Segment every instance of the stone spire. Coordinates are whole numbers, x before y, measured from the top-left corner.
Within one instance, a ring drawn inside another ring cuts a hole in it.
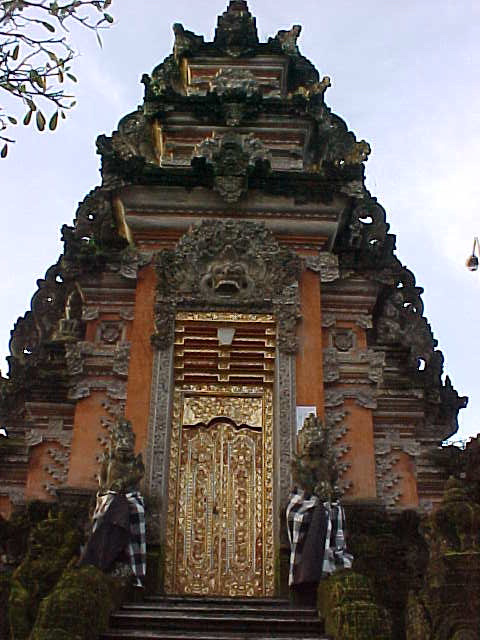
[[[217,27],[215,33],[214,44],[219,48],[234,56],[244,55],[251,52],[259,43],[255,18],[250,14],[246,0],[230,0],[228,8],[222,15],[218,17]]]

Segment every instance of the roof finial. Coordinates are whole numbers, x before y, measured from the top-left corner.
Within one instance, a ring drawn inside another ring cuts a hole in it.
[[[250,14],[246,0],[230,0],[227,10],[218,19],[217,27],[214,40],[215,45],[220,49],[235,57],[253,52],[258,43],[258,38],[255,18]]]

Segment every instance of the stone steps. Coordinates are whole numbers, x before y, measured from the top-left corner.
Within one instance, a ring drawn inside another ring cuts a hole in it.
[[[322,635],[323,627],[314,608],[291,606],[288,600],[278,599],[207,597],[157,597],[146,597],[142,603],[128,603],[111,616],[110,629],[102,635],[102,640],[240,640],[271,640],[276,638],[280,640],[325,640],[326,636]]]

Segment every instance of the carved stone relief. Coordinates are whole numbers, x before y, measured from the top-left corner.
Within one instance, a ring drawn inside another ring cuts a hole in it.
[[[320,279],[322,283],[336,281],[340,276],[338,258],[335,254],[324,251],[315,256],[308,256],[304,258],[305,267],[310,270],[320,274]]]
[[[333,346],[337,348],[340,351],[345,352],[351,350],[355,345],[355,335],[352,330],[348,329],[337,329],[333,335]]]
[[[182,309],[195,309],[206,310],[218,308],[250,312],[274,311],[278,322],[280,349],[286,352],[294,352],[296,348],[296,327],[299,316],[299,303],[298,282],[301,266],[299,258],[289,250],[280,246],[263,224],[245,221],[223,220],[207,221],[193,227],[182,237],[174,250],[164,250],[157,255],[156,266],[158,277],[157,297],[155,305],[155,333],[152,338],[153,344],[160,349],[168,347],[173,337],[173,328],[176,311]]]
[[[348,432],[349,428],[346,422],[347,413],[334,407],[329,407],[325,406],[325,421],[331,432],[334,443],[334,448],[337,455],[337,461],[339,473],[339,486],[342,493],[346,493],[354,485],[343,477],[347,470],[351,467],[351,463],[344,459],[345,455],[350,451],[350,445],[344,442],[344,437]]]
[[[394,472],[394,468],[400,459],[400,453],[405,453],[415,460],[421,453],[421,446],[419,442],[413,438],[402,438],[399,433],[401,425],[389,425],[389,429],[385,437],[375,439],[375,452],[377,487],[377,496],[384,501],[387,506],[394,507],[398,505],[402,495],[401,485],[402,477],[401,473]]]
[[[286,505],[291,489],[291,465],[292,455],[295,449],[295,415],[296,401],[295,360],[294,356],[279,352],[277,358],[276,394],[275,417],[276,428],[278,435],[278,466],[279,504],[277,504],[277,511]]]
[[[107,344],[114,344],[118,342],[122,335],[123,331],[123,327],[121,324],[113,322],[102,322],[99,328],[99,337],[101,341]]]
[[[340,374],[337,356],[337,349],[331,347],[323,349],[323,373],[325,382],[334,382],[340,378]]]
[[[254,137],[252,133],[243,135],[233,131],[229,131],[221,136],[207,138],[197,145],[194,152],[193,163],[199,165],[199,158],[207,165],[211,165],[213,169],[214,180],[213,187],[226,202],[231,203],[236,202],[248,191],[248,175],[257,163],[262,163],[266,166],[270,167],[270,155],[268,150],[260,140]]]
[[[225,95],[234,92],[238,92],[248,97],[253,95],[259,92],[259,84],[255,76],[250,70],[239,68],[231,67],[229,68],[221,68],[210,82],[210,90],[218,95]]]
[[[339,407],[343,405],[345,399],[350,398],[355,400],[358,405],[364,408],[375,409],[377,408],[376,392],[372,391],[367,387],[363,389],[353,388],[348,388],[339,390],[333,389],[327,389],[325,392],[325,407]]]
[[[68,474],[72,436],[72,430],[64,430],[63,419],[51,417],[50,416],[47,429],[39,428],[26,429],[25,442],[29,448],[37,446],[43,443],[51,443],[58,446],[52,446],[47,449],[47,454],[48,458],[44,464],[44,470],[48,475],[49,480],[44,484],[44,488],[50,495],[55,495],[55,489],[66,482]]]
[[[160,497],[162,501],[163,516],[166,517],[168,466],[168,454],[170,443],[169,439],[170,435],[169,430],[171,415],[171,395],[173,387],[173,347],[160,349],[154,353],[151,393],[151,403],[150,407],[147,445],[145,482],[147,491],[151,494]]]

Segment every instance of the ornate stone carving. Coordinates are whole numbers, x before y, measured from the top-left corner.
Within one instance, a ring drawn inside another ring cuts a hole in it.
[[[342,406],[346,398],[351,398],[355,400],[359,406],[370,409],[376,409],[377,407],[376,393],[372,392],[368,389],[363,389],[348,388],[340,390],[327,389],[325,392],[325,407],[338,407]]]
[[[333,335],[333,345],[340,351],[345,352],[351,350],[355,345],[355,335],[352,330],[348,329],[337,329]]]
[[[270,157],[269,152],[260,140],[256,139],[253,134],[239,134],[232,131],[218,137],[207,138],[196,146],[192,160],[192,164],[197,167],[204,165],[210,165],[213,170],[214,188],[226,202],[232,203],[237,202],[248,190],[248,176],[258,163],[270,167]]]
[[[169,431],[172,381],[172,368],[173,350],[171,345],[170,348],[156,351],[154,356],[151,393],[151,401],[149,419],[146,465],[146,486],[150,494],[161,496],[164,512],[163,516],[166,516],[168,466]]]
[[[402,475],[394,471],[394,467],[398,462],[400,458],[398,453],[405,453],[414,459],[421,455],[421,446],[414,438],[402,438],[398,429],[392,425],[384,438],[375,438],[375,453],[377,485],[377,496],[382,499],[385,504],[390,507],[397,506],[402,495],[401,485]]]
[[[338,486],[339,470],[337,463],[337,456],[333,444],[333,436],[329,426],[323,425],[318,417],[310,414],[306,419],[297,436],[298,446],[298,453],[294,458],[292,464],[293,479],[296,484],[310,494],[314,494],[323,500],[332,500],[341,494]]]
[[[112,371],[117,374],[123,377],[128,375],[128,370],[130,354],[130,342],[125,341],[117,344],[115,349],[113,365],[112,366]]]
[[[323,373],[325,382],[333,382],[339,379],[340,374],[337,356],[337,350],[334,348],[325,348],[323,351]]]
[[[89,396],[92,390],[99,391],[106,391],[109,398],[120,400],[126,400],[126,383],[121,380],[109,380],[92,378],[88,379],[82,380],[72,386],[68,394],[69,399],[74,400],[78,400]]]
[[[307,256],[304,260],[306,269],[319,273],[321,282],[331,282],[337,280],[340,276],[339,271],[338,256],[329,252],[321,252],[315,256]]]
[[[219,220],[203,222],[191,228],[180,240],[175,250],[162,252],[157,256],[158,294],[155,309],[156,332],[152,338],[155,345],[163,349],[173,337],[173,325],[176,311],[179,307],[196,308],[226,307],[239,310],[260,311],[273,308],[277,316],[280,348],[291,351],[295,349],[295,330],[299,312],[298,289],[297,283],[301,265],[298,257],[287,249],[279,246],[273,236],[263,225],[246,221]]]
[[[336,318],[335,314],[327,312],[322,313],[322,327],[325,328],[330,328],[336,325]]]
[[[109,344],[115,344],[121,338],[123,327],[121,324],[114,322],[102,322],[100,326],[100,338],[104,343]]]
[[[26,313],[24,317],[18,319],[11,333],[10,346],[10,351],[13,357],[20,363],[25,363],[28,358],[37,351],[41,343],[51,338],[53,333],[57,329],[58,323],[64,312],[67,295],[67,289],[63,280],[61,260],[48,269],[44,278],[37,281],[38,289],[31,299],[31,310]]]
[[[84,307],[82,311],[82,320],[85,321],[91,321],[97,319],[98,319],[99,315],[100,315],[100,311],[99,307]]]
[[[237,93],[249,97],[259,92],[259,85],[257,79],[250,70],[232,67],[229,68],[221,68],[216,74],[210,83],[210,90],[220,96]]]
[[[134,451],[135,437],[130,421],[121,418],[110,431],[110,435],[107,447],[103,456],[99,479],[100,491],[105,492],[109,491],[124,492],[137,490],[144,473],[144,467],[141,452],[136,456]]]
[[[136,279],[138,276],[138,271],[152,261],[153,256],[153,252],[141,252],[135,249],[128,247],[121,254],[119,262],[109,264],[110,270],[121,273],[119,274],[128,279]]]
[[[136,111],[125,116],[118,124],[118,130],[113,133],[111,137],[102,135],[97,138],[97,147],[98,151],[103,157],[103,164],[104,173],[109,164],[116,159],[126,162],[131,161],[137,162],[140,158],[147,162],[156,163],[157,161],[153,143],[152,124],[145,116],[143,107],[139,107]]]
[[[50,417],[47,428],[37,428],[27,429],[25,435],[25,444],[29,447],[34,447],[44,443],[50,443],[57,446],[51,446],[47,449],[46,454],[47,458],[44,464],[43,468],[51,480],[45,483],[43,487],[50,495],[55,495],[55,489],[60,485],[65,483],[67,478],[70,459],[70,452],[72,437],[72,431],[64,429],[63,419],[59,418],[54,418]]]
[[[84,343],[80,342],[75,343],[67,344],[65,348],[65,355],[67,367],[68,372],[70,376],[75,376],[79,375],[83,373],[84,360],[83,349],[83,344]]]
[[[301,32],[301,25],[295,25],[289,30],[281,30],[276,34],[276,39],[279,43],[281,47],[282,51],[288,55],[300,55],[299,49],[297,43],[298,38]]]
[[[372,349],[367,349],[366,353],[366,357],[368,360],[369,367],[368,372],[368,379],[372,382],[377,384],[381,384],[383,380],[383,374],[385,366],[385,353],[383,352]]]
[[[196,52],[204,42],[203,36],[199,36],[191,31],[185,29],[181,23],[175,23],[173,26],[174,38],[175,36],[174,46],[173,50],[175,59],[178,61],[184,56],[189,53],[191,54]]]
[[[97,187],[79,205],[73,227],[62,225],[62,238],[64,242],[64,256],[62,260],[62,269],[69,275],[75,277],[80,272],[97,271],[103,269],[106,263],[118,263],[122,252],[128,244],[125,238],[119,234],[112,206],[110,192]]]
[[[357,315],[355,318],[355,323],[360,327],[364,329],[371,329],[373,326],[372,317],[369,315]]]
[[[243,56],[253,52],[259,43],[258,38],[255,19],[251,15],[245,0],[230,0],[227,11],[218,17],[218,25],[215,32],[214,43],[217,48],[234,57]]]
[[[295,408],[295,356],[280,352],[278,356],[278,362],[276,380],[276,413],[278,417],[276,422],[279,462],[279,485],[280,491],[278,508],[284,507],[287,503],[292,486],[291,481],[291,461],[294,450]]]

